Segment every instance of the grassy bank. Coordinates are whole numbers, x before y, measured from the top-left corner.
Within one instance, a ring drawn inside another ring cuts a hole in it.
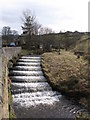
[[[87,108],[88,108],[89,90],[90,92],[88,82],[88,65],[87,61],[86,61],[81,58],[78,59],[77,56],[76,56],[72,53],[71,52],[61,51],[61,52],[60,56],[59,54],[55,52],[49,53],[44,53],[42,56],[42,66],[45,74],[49,82],[53,87],[55,89],[74,98],[82,105]]]
[[[26,55],[36,55],[34,54],[39,55],[43,53],[43,51],[39,49],[37,50],[27,50],[29,49],[25,50],[27,49],[22,49],[21,54],[21,56]]]

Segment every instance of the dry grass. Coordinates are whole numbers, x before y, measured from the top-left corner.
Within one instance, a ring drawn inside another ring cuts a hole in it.
[[[78,59],[77,60],[77,56],[76,56],[72,53],[71,52],[61,51],[61,53],[59,56],[58,53],[54,52],[50,53],[44,53],[42,56],[42,63],[43,69],[45,72],[45,73],[48,77],[50,81],[49,82],[56,88],[60,91],[64,93],[66,93],[74,97],[77,97],[77,100],[78,98],[81,104],[83,103],[83,105],[87,106],[87,100],[86,100],[88,97],[89,88],[88,87],[88,64],[86,60],[85,62],[82,58]],[[82,102],[83,101],[85,102]]]

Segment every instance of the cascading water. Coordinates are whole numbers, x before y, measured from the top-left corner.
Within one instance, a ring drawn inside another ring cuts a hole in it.
[[[77,111],[83,111],[83,109],[81,109],[68,100],[63,97],[60,93],[52,90],[52,89],[43,75],[43,73],[40,64],[41,60],[41,56],[22,56],[18,61],[16,65],[10,72],[10,77],[12,82],[11,85],[11,90],[13,98],[13,102],[14,108],[17,118],[74,118]]]

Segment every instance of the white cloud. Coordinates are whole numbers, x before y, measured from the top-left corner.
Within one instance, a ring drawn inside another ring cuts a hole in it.
[[[36,15],[39,22],[43,25],[48,27],[48,26],[52,28],[52,29],[57,31],[58,32],[63,29],[72,31],[76,30],[81,31],[87,31],[88,29],[88,0],[1,0],[0,3],[0,20],[1,22],[2,17],[3,19],[2,25],[0,24],[0,26],[2,26],[9,25],[12,27],[16,26],[15,27],[15,29],[19,30],[20,32],[21,28],[18,28],[21,26],[21,22],[20,18],[22,15],[22,11],[26,9],[29,9],[33,11]],[[19,27],[16,27],[17,26]]]

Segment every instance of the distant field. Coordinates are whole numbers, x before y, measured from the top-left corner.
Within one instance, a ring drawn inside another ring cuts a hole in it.
[[[74,49],[76,51],[81,51],[88,52],[88,47],[90,50],[90,38],[89,40],[90,37],[88,36],[84,36],[86,35],[82,36],[80,40],[78,40]]]

